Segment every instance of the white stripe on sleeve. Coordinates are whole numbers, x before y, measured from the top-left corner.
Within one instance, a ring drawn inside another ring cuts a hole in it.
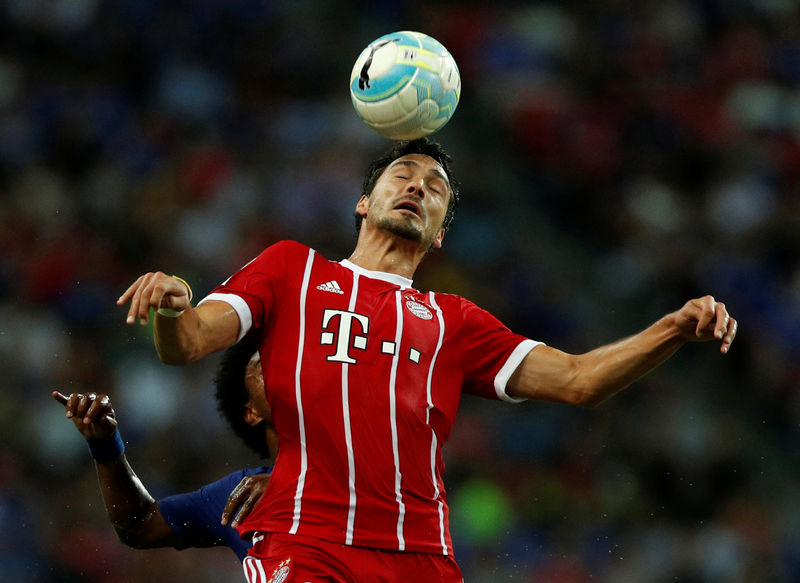
[[[246,301],[235,293],[216,292],[210,294],[204,298],[197,304],[198,306],[207,301],[221,301],[230,305],[238,315],[240,324],[239,333],[237,338],[237,342],[243,338],[252,327],[252,314]]]
[[[528,353],[534,348],[542,344],[542,342],[526,339],[519,344],[513,351],[495,377],[494,382],[494,386],[497,396],[502,400],[513,403],[521,403],[527,399],[510,397],[506,392],[506,384],[511,376]]]

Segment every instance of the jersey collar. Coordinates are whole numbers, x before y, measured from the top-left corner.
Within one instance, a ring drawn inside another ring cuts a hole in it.
[[[341,265],[363,276],[384,281],[398,286],[402,289],[411,288],[413,284],[413,280],[407,278],[399,275],[385,272],[375,271],[365,269],[355,264],[347,259],[340,260]]]

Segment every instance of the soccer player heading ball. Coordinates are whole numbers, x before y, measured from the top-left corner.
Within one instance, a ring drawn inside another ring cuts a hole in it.
[[[314,581],[314,573],[327,572],[329,581],[462,581],[453,553],[443,475],[442,447],[450,434],[462,393],[512,402],[535,398],[578,405],[599,403],[655,368],[688,341],[716,340],[727,354],[738,328],[724,305],[709,295],[691,300],[635,335],[582,354],[570,354],[513,332],[487,312],[460,296],[415,290],[411,278],[428,251],[442,246],[453,216],[459,191],[447,155],[438,144],[425,139],[399,143],[369,166],[360,199],[355,204],[359,234],[355,249],[347,259],[332,262],[301,243],[286,241],[270,246],[194,307],[187,283],[158,271],[141,275],[122,295],[117,304],[130,302],[127,323],[148,322],[150,309],[155,308],[155,344],[164,363],[186,364],[226,347],[251,332],[258,337],[280,452],[267,494],[239,528],[242,536],[254,536],[254,546],[244,568],[253,583],[258,573],[293,573],[296,581]]]

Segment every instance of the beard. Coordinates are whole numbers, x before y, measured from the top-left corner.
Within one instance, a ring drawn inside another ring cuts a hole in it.
[[[410,219],[404,220],[386,216],[382,216],[377,221],[376,226],[383,230],[391,233],[401,238],[418,243],[424,243],[423,230]]]

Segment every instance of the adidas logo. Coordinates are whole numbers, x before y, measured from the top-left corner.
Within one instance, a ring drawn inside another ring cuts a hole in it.
[[[344,293],[341,289],[337,281],[333,280],[318,286],[317,285],[317,289],[323,291],[331,292],[339,294],[343,294]]]

